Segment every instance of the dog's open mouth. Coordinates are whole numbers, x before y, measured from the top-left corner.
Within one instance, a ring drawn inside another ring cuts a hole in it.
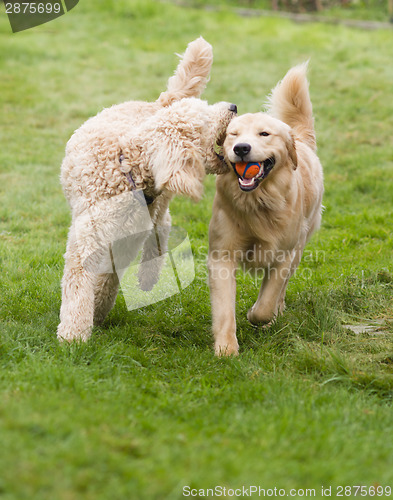
[[[262,162],[234,163],[231,162],[233,168],[238,178],[239,187],[244,191],[251,191],[258,187],[261,181],[265,179],[269,174],[273,168],[275,164],[275,157],[270,157]]]

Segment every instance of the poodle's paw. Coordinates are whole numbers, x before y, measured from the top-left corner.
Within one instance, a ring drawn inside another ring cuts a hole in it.
[[[95,314],[94,316],[94,320],[93,322],[94,326],[98,326],[102,325],[106,318],[107,314]]]
[[[158,281],[159,277],[159,273],[155,273],[143,272],[144,273],[139,273],[139,286],[141,290],[147,292],[152,290]]]
[[[147,292],[152,290],[159,280],[162,267],[164,263],[164,258],[161,256],[149,261],[143,262],[140,265],[138,273],[138,280],[140,289]]]
[[[71,328],[61,323],[57,330],[57,337],[60,342],[69,342],[67,343],[76,342],[87,342],[91,335],[91,327],[84,330],[79,331],[75,328]]]

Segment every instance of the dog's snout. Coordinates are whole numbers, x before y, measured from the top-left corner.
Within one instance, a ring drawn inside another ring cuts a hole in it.
[[[232,112],[237,113],[237,105],[232,103],[231,105],[230,103],[229,110]]]
[[[251,150],[251,145],[247,143],[239,143],[235,145],[233,149],[234,153],[241,158],[244,158]]]

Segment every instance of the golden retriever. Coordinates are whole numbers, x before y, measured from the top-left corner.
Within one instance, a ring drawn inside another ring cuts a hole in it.
[[[323,188],[323,174],[321,165],[316,153],[316,144],[312,111],[307,78],[307,62],[291,69],[284,78],[272,91],[267,113],[246,114],[235,118],[229,124],[223,148],[224,158],[234,168],[229,172],[217,177],[213,213],[209,230],[209,283],[211,296],[213,333],[215,341],[215,354],[220,355],[238,355],[238,344],[236,334],[235,304],[236,300],[236,270],[240,264],[265,271],[258,299],[248,312],[248,320],[254,324],[270,325],[284,309],[286,289],[290,278],[299,264],[305,246],[314,231],[319,228],[321,219]],[[251,175],[244,172],[244,165],[253,163]]]

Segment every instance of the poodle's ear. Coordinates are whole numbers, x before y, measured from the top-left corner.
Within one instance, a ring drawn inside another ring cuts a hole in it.
[[[293,169],[296,170],[298,163],[296,147],[295,142],[295,138],[293,133],[290,129],[288,140],[287,138],[287,144],[288,155],[291,160],[293,164]]]
[[[195,145],[189,143],[186,145],[177,145],[172,147],[168,146],[160,148],[153,163],[153,172],[155,180],[155,184],[158,191],[167,190],[175,194],[188,196],[196,201],[200,200],[203,192],[203,180],[205,171],[200,154]]]

